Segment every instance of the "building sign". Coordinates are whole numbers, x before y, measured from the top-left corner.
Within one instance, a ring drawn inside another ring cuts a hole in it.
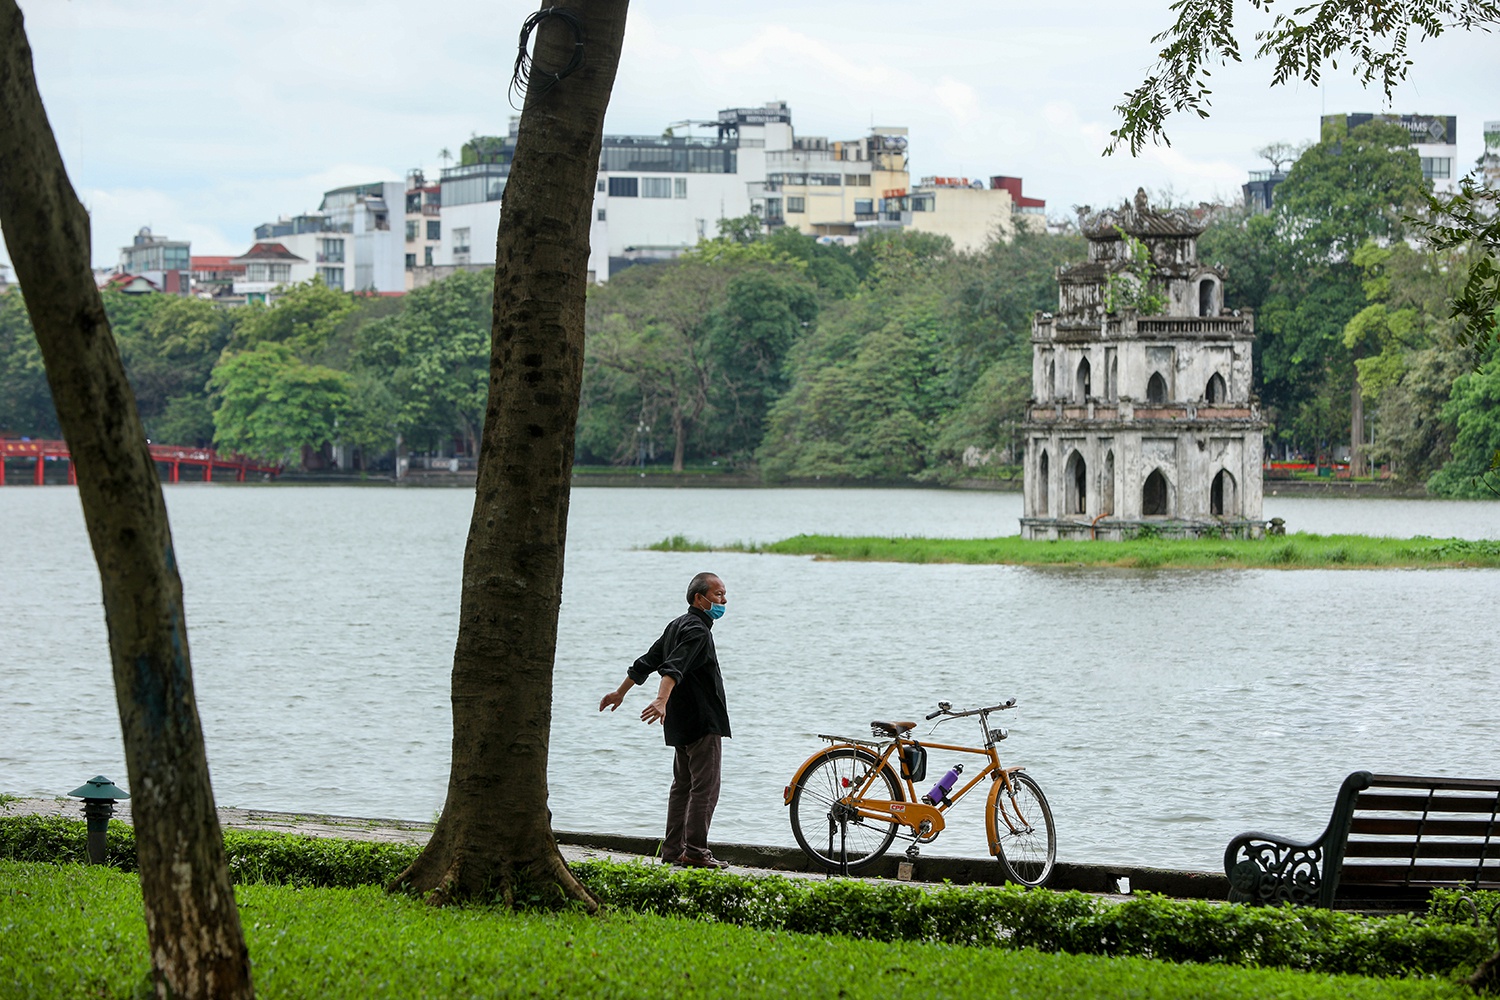
[[[1374,121],[1399,125],[1407,130],[1413,144],[1427,144],[1452,145],[1457,143],[1457,116],[1409,115],[1354,113],[1346,115],[1329,115],[1323,117],[1322,122],[1325,128],[1330,125],[1339,126],[1341,131],[1346,131]]]
[[[778,108],[743,108],[720,110],[718,120],[720,124],[749,125],[761,125],[775,123],[791,124],[791,114],[789,108],[783,105]]]

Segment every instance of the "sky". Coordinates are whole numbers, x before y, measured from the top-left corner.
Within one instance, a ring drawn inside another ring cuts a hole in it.
[[[1271,66],[1248,59],[1263,17],[1241,4],[1243,63],[1215,69],[1212,117],[1174,117],[1167,128],[1172,145],[1102,157],[1121,96],[1142,81],[1155,57],[1150,37],[1170,24],[1168,0],[911,3],[833,0],[635,0],[605,130],[612,133],[658,134],[674,121],[713,119],[720,109],[787,101],[797,134],[857,139],[873,125],[909,127],[911,176],[1021,176],[1028,196],[1045,198],[1049,214],[1071,216],[1072,206],[1117,204],[1140,186],[1186,201],[1236,198],[1249,170],[1265,167],[1254,151],[1270,142],[1313,140],[1321,113],[1365,111],[1457,115],[1460,167],[1471,166],[1482,150],[1481,122],[1500,119],[1500,35],[1451,33],[1415,46],[1412,72],[1388,106],[1379,92],[1363,90],[1346,69],[1328,71],[1322,85],[1270,86]],[[440,0],[419,4],[364,0],[261,0],[252,6],[197,0],[21,0],[41,91],[74,186],[92,214],[94,264],[110,267],[138,228],[191,242],[194,255],[243,253],[258,223],[316,208],[324,190],[347,184],[399,179],[416,166],[434,174],[470,135],[503,133],[512,114],[506,91],[521,23],[537,4],[512,0]]]

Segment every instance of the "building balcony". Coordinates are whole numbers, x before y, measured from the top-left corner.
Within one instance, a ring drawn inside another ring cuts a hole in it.
[[[1241,315],[1201,316],[1166,316],[1138,317],[1131,309],[1118,314],[1110,314],[1102,317],[1080,316],[1054,317],[1049,314],[1038,314],[1034,322],[1033,342],[1084,342],[1135,339],[1162,340],[1233,340],[1254,337],[1253,314],[1247,310]]]
[[[1075,400],[1061,400],[1049,402],[1033,402],[1028,409],[1028,427],[1039,429],[1060,424],[1090,424],[1112,426],[1139,424],[1172,425],[1176,426],[1233,423],[1260,423],[1260,411],[1258,403],[1209,404],[1205,402],[1140,403],[1127,398],[1111,401],[1091,399],[1082,405]]]
[[[315,256],[317,263],[322,263],[341,264],[345,263],[345,255],[341,253],[336,254],[318,253]]]
[[[421,210],[421,214],[425,216],[434,217],[440,216],[441,212],[441,204],[424,204]]]

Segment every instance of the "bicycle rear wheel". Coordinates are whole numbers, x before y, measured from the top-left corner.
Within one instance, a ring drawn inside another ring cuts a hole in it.
[[[1014,796],[1001,789],[996,797],[994,823],[1002,862],[1011,880],[1027,886],[1039,886],[1046,881],[1054,865],[1056,842],[1053,818],[1047,801],[1037,783],[1025,773],[1012,773],[1010,779]]]
[[[899,823],[852,815],[841,825],[837,808],[844,799],[864,786],[869,775],[874,771],[875,777],[865,794],[869,797],[905,800],[895,773],[889,766],[881,766],[878,757],[868,750],[846,747],[823,750],[803,772],[793,791],[789,809],[791,827],[798,844],[811,859],[831,869],[836,869],[845,862],[852,873],[878,860],[892,845]]]

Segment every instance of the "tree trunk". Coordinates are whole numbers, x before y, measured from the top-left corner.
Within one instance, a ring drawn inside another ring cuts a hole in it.
[[[604,117],[624,36],[627,0],[586,0],[571,8],[581,21],[584,60],[574,73],[546,86],[573,56],[575,36],[563,17],[547,17],[536,30],[535,63],[521,121],[497,239],[490,388],[478,464],[476,499],[464,560],[459,630],[452,677],[453,749],[447,800],[426,850],[392,883],[423,894],[435,904],[495,894],[511,902],[518,877],[554,883],[567,896],[597,908],[596,900],[569,874],[553,839],[547,802],[547,772],[554,662],[574,441],[582,374],[589,229]]]
[[[674,403],[672,410],[672,424],[674,436],[673,473],[680,473],[684,472],[686,433],[685,419],[680,406]]]
[[[133,396],[91,272],[89,219],[69,182],[38,92],[21,13],[13,0],[0,0],[0,221],[44,360],[57,415],[71,453],[88,532],[100,573],[117,701],[122,725],[148,938],[157,994],[179,998],[253,998],[249,962],[225,860],[194,695],[181,588],[161,488]]]
[[[1351,437],[1349,470],[1351,479],[1367,476],[1366,458],[1364,442],[1365,432],[1362,392],[1357,373],[1356,373],[1351,394],[1351,422],[1350,433]]]

